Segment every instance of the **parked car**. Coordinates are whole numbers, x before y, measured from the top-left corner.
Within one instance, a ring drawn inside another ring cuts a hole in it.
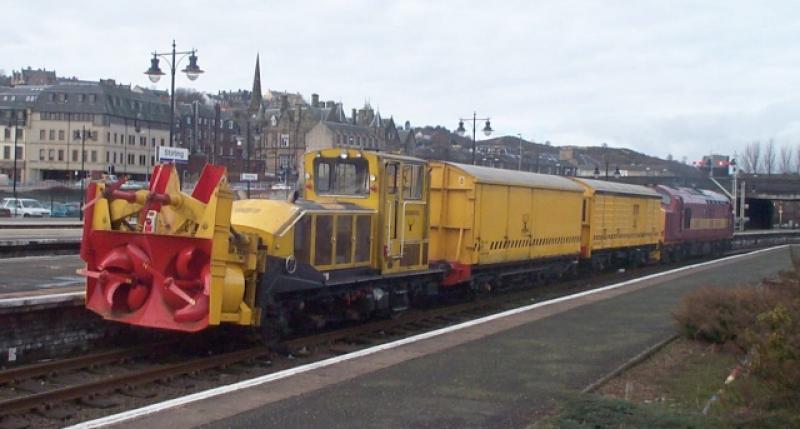
[[[51,215],[51,211],[43,206],[38,200],[25,198],[4,198],[0,203],[0,207],[6,208],[10,210],[13,216],[24,217],[48,217]]]
[[[51,217],[78,217],[80,213],[80,203],[66,203],[54,202],[52,205],[52,210]]]

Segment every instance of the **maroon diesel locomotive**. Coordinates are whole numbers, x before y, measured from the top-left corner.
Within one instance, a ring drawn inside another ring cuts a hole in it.
[[[666,263],[685,259],[689,257],[713,254],[720,254],[730,248],[730,242],[733,236],[733,217],[731,203],[726,197],[718,193],[710,191],[684,187],[672,187],[658,184],[654,189],[662,195],[662,208],[664,209],[665,225],[662,249],[662,261]]]

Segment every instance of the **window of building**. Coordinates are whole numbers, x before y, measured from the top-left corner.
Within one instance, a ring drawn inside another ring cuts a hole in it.
[[[40,149],[39,152],[39,160],[41,160],[41,161],[45,160],[45,149]]]
[[[10,159],[11,153],[11,147],[9,146],[4,146],[3,149],[3,159]]]
[[[116,164],[117,162],[117,153],[115,152],[113,152],[113,163]]]
[[[55,141],[55,130],[51,130],[53,129],[49,130],[49,140],[53,141],[54,139]]]
[[[105,162],[108,163],[110,163],[110,152],[108,151],[106,151],[106,158]]]
[[[24,160],[23,148],[18,146],[17,148],[16,146],[16,158],[19,160]]]
[[[63,149],[59,149],[58,152],[58,161],[64,161],[64,151]]]
[[[290,156],[288,155],[279,155],[278,160],[278,168],[281,169],[286,170],[289,168],[290,164]]]
[[[73,133],[73,140],[81,140],[81,130],[74,130]]]
[[[39,139],[41,140],[45,140],[46,136],[46,130],[40,130],[40,135]]]
[[[23,137],[23,132],[24,130],[20,128],[16,128],[16,136],[18,139],[22,139]]]
[[[281,134],[280,137],[280,147],[287,148],[288,148],[290,143],[289,134]]]
[[[151,147],[155,147],[156,145],[156,139],[154,136],[151,140]]]
[[[11,137],[11,129],[9,128],[5,128],[4,131],[4,138],[6,139],[10,139]]]
[[[65,133],[64,130],[59,130],[58,133],[58,139],[59,141],[63,141],[65,137]]]
[[[91,162],[96,163],[97,161],[97,152],[96,150],[92,150],[91,153]]]
[[[53,161],[55,158],[55,150],[53,149],[49,149],[48,152],[48,159],[49,161]]]
[[[162,138],[160,140],[160,146],[164,146],[165,144],[165,140],[166,139]]]
[[[142,165],[146,165],[146,155],[140,155],[139,158],[139,164]]]
[[[78,160],[78,150],[74,150],[73,149],[71,158],[73,162],[77,162]]]
[[[135,164],[135,155],[133,154],[128,154],[127,161],[128,164]]]
[[[113,142],[116,143],[118,142],[118,134],[116,133],[114,133],[114,137]]]

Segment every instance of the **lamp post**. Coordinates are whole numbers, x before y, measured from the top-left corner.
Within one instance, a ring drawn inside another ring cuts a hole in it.
[[[485,126],[482,131],[487,138],[493,131],[490,124],[490,118],[477,118],[476,112],[473,112],[473,118],[460,118],[458,127],[456,131],[457,134],[462,137],[465,135],[466,131],[464,127],[464,121],[472,121],[472,137],[473,141],[472,160],[472,164],[476,166],[476,154],[477,150],[476,131],[476,125],[477,121],[485,121]]]
[[[80,179],[81,189],[81,207],[85,206],[85,194],[84,190],[85,186],[85,176],[86,178],[85,169],[85,158],[86,154],[85,149],[86,129],[83,125],[81,135],[81,175]],[[83,210],[79,210],[79,219],[83,221]]]
[[[732,169],[732,206],[733,215],[734,229],[738,229],[738,213],[737,208],[738,204],[737,197],[737,166],[736,159],[732,158],[729,164]]]
[[[171,52],[153,52],[150,67],[145,73],[153,83],[157,83],[161,77],[165,74],[159,67],[159,57],[164,58],[170,67],[171,82],[170,99],[170,130],[169,139],[170,147],[173,146],[174,123],[175,105],[175,77],[176,69],[180,62],[188,56],[189,60],[189,64],[182,70],[192,82],[205,72],[198,67],[197,62],[196,50],[176,52],[176,45],[173,39]]]
[[[518,167],[518,171],[521,171],[522,163],[523,152],[522,151],[522,146],[523,142],[522,135],[518,133],[517,135],[519,142],[519,156]]]
[[[17,155],[18,133],[19,118],[17,116],[17,112],[13,112],[13,118],[9,118],[9,127],[11,127],[13,122],[14,137],[13,158],[13,165],[12,188],[12,193],[14,200],[14,216],[16,217],[18,213],[17,209],[18,205],[17,194]]]
[[[608,145],[606,142],[602,143],[603,151],[603,158],[605,166],[605,180],[609,180],[609,162],[607,157]]]

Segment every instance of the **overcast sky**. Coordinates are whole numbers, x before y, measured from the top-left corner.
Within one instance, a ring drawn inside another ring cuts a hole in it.
[[[347,110],[369,101],[385,116],[392,115],[399,124],[408,119],[413,125],[438,124],[454,129],[460,116],[490,116],[498,133],[563,144],[625,146],[656,156],[695,159],[708,152],[732,154],[749,141],[771,139],[800,148],[800,7],[795,1],[566,1],[352,1],[318,2],[294,1],[29,1],[3,8],[3,24],[0,28],[0,68],[8,72],[25,66],[55,68],[60,75],[90,79],[109,78],[136,85],[150,85],[144,73],[152,50],[168,50],[174,37],[180,49],[198,48],[199,65],[207,72],[194,83],[179,75],[176,85],[210,91],[251,87],[256,52],[261,54],[262,88],[300,92],[309,100],[311,92],[344,103]],[[160,88],[168,87],[168,79],[161,79]]]

